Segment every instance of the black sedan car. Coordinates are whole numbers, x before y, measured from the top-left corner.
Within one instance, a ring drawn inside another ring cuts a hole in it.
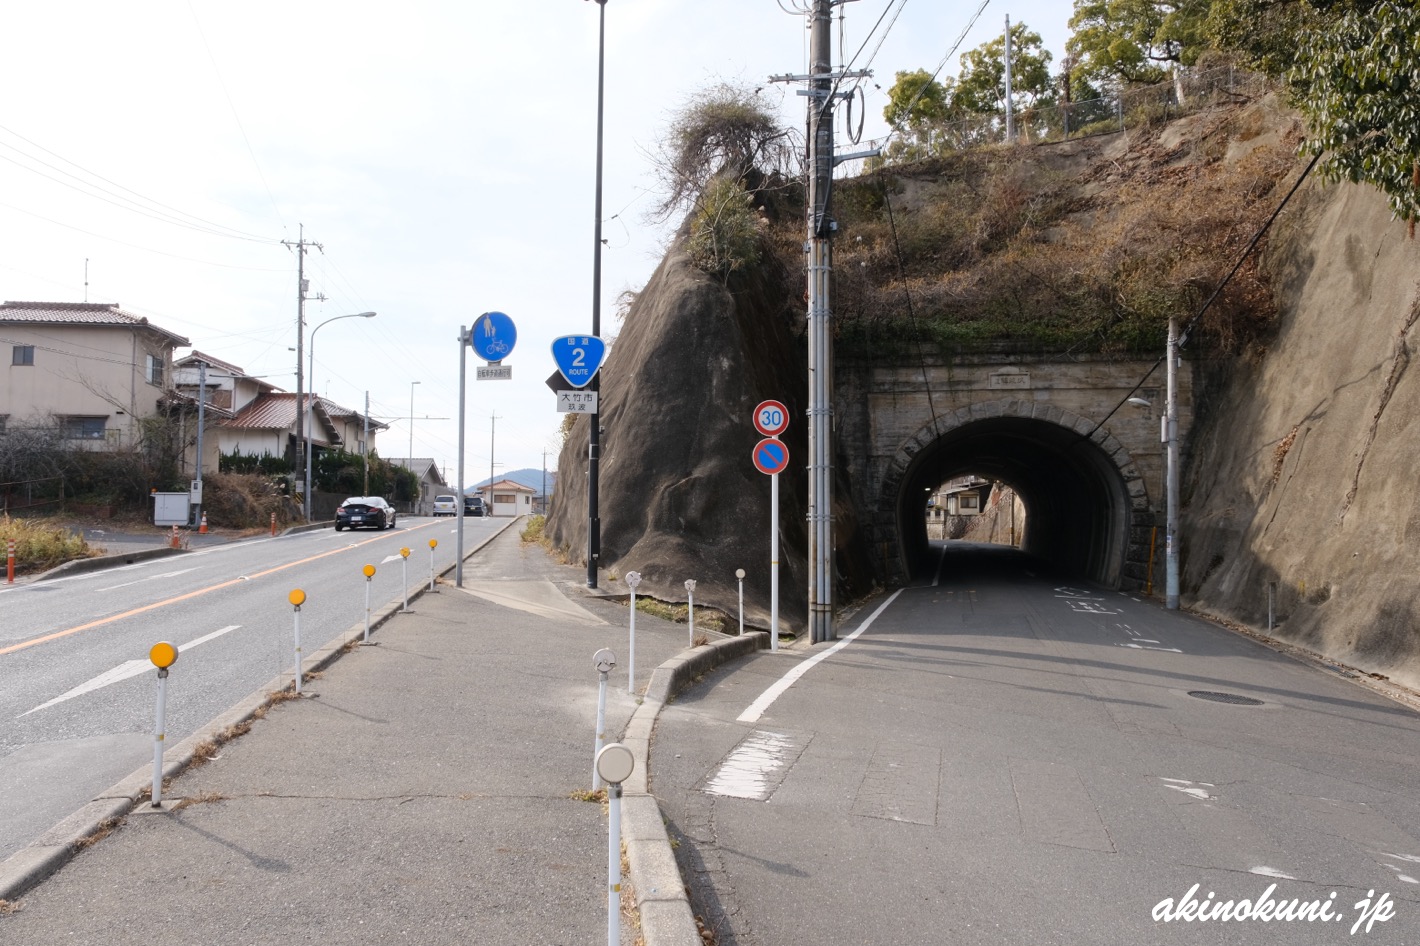
[[[347,527],[353,529],[364,527],[380,529],[394,528],[397,516],[395,509],[381,497],[352,497],[345,500],[336,511],[335,530],[340,531]]]

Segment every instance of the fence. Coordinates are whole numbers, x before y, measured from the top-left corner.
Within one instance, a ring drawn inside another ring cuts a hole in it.
[[[1080,102],[1021,110],[1013,116],[1016,141],[1029,144],[1045,143],[1123,131],[1128,128],[1167,120],[1216,104],[1252,98],[1271,90],[1275,84],[1264,76],[1228,65],[1207,70],[1183,71],[1168,82],[1123,91],[1117,95]],[[1007,141],[1005,114],[987,114],[922,130],[916,143],[894,136],[872,143],[883,149],[886,163],[899,163]]]
[[[48,507],[62,505],[64,498],[64,478],[59,476],[29,480],[0,483],[0,515],[15,515]]]

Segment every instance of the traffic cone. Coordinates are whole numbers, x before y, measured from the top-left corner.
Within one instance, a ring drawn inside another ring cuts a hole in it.
[[[207,514],[204,512],[201,517],[199,529],[199,534],[206,534],[208,531]]]
[[[171,543],[171,547],[175,549],[180,548],[179,541],[178,528],[176,524],[172,525]]]

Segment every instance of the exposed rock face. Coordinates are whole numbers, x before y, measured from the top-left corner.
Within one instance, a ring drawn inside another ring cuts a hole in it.
[[[1195,388],[1199,416],[1186,475],[1181,519],[1184,603],[1262,628],[1267,624],[1269,582],[1276,582],[1277,635],[1369,671],[1420,687],[1420,478],[1417,474],[1417,447],[1420,443],[1420,371],[1412,363],[1420,337],[1420,243],[1406,238],[1406,224],[1392,219],[1381,195],[1363,187],[1307,185],[1300,204],[1281,219],[1267,262],[1275,277],[1283,320],[1275,342],[1259,363],[1235,362],[1214,366],[1215,383]]]
[[[802,628],[807,611],[804,514],[807,496],[804,344],[794,331],[802,319],[802,287],[789,287],[786,275],[773,264],[733,276],[728,285],[691,267],[677,241],[630,309],[601,374],[602,428],[599,497],[602,525],[601,567],[620,576],[634,569],[644,576],[640,592],[668,601],[685,601],[684,580],[697,579],[696,602],[736,613],[736,568],[744,568],[747,619],[764,628],[769,624],[770,479],[752,466],[751,451],[760,438],[752,423],[753,408],[770,397],[788,405],[792,423],[782,438],[790,449],[790,470],[780,476],[781,536],[780,597],[781,627]],[[559,458],[560,484],[547,524],[548,536],[572,558],[586,562],[588,417],[579,418]],[[852,516],[846,503],[839,503],[840,530],[851,544]],[[861,560],[844,548],[840,561]]]

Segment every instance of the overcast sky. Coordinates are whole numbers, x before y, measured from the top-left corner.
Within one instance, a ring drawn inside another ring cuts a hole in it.
[[[315,335],[314,390],[348,407],[360,409],[368,390],[372,414],[391,425],[376,441],[384,457],[408,455],[412,425],[413,455],[434,457],[453,479],[457,472],[459,328],[489,309],[507,312],[519,328],[511,381],[474,382],[470,352],[465,482],[489,476],[491,416],[497,414],[495,456],[499,472],[554,463],[559,416],[544,380],[554,369],[548,346],[557,335],[590,332],[598,6],[587,0],[420,0],[399,4],[353,0],[128,0],[6,4],[0,89],[0,297],[12,300],[113,302],[191,340],[192,346],[295,391],[296,255],[281,241],[315,240],[306,261],[312,291],[328,298],[307,303],[307,332],[334,316],[375,309],[376,319],[336,321]],[[697,89],[722,81],[757,85],[789,126],[803,127],[803,99],[767,76],[805,71],[806,21],[783,10],[796,0],[608,0],[602,335],[616,335],[616,297],[643,285],[661,256],[667,230],[644,219],[656,186],[650,157],[670,115]],[[870,65],[867,137],[885,133],[880,116],[896,70],[938,67],[978,5],[907,0]],[[999,34],[1007,14],[1040,32],[1059,64],[1072,4],[1032,0],[988,6],[942,74],[956,74],[959,54]],[[890,5],[889,0],[846,3],[842,47],[851,58]]]

